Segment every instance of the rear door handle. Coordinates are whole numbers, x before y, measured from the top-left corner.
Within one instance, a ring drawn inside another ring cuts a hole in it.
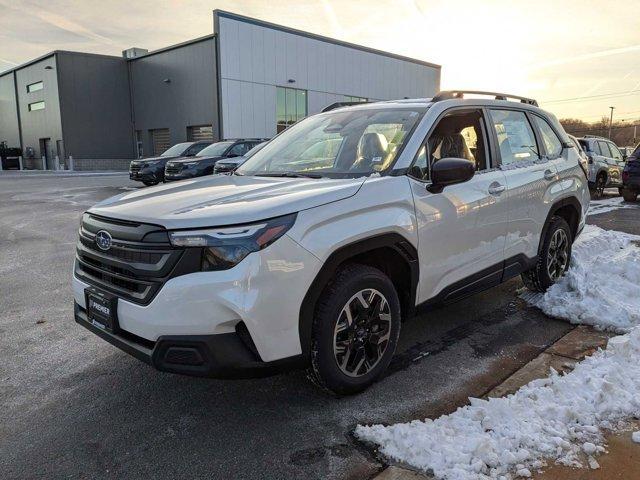
[[[554,180],[556,176],[556,174],[550,170],[548,170],[548,169],[544,171],[544,178],[547,180]]]
[[[499,183],[495,182],[496,183],[492,183],[489,187],[488,192],[493,195],[498,195],[504,191],[505,191],[506,187],[503,185]]]

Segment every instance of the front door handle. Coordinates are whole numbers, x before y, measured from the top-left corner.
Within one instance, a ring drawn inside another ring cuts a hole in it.
[[[494,182],[489,187],[488,192],[493,195],[498,195],[503,192],[505,191],[506,187],[500,183]]]
[[[554,180],[556,176],[555,173],[548,169],[544,171],[544,178],[547,180]]]

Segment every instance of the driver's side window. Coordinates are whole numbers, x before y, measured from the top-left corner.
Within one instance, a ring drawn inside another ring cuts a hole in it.
[[[474,164],[476,171],[480,171],[489,168],[489,158],[487,152],[486,136],[482,110],[457,110],[442,117],[423,144],[419,150],[409,171],[409,175],[421,181],[430,181],[430,172],[433,165],[441,159],[450,157],[466,159]]]

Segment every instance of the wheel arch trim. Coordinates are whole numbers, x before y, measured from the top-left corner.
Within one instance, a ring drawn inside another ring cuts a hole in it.
[[[567,206],[573,207],[577,213],[576,226],[578,229],[582,218],[582,206],[578,199],[574,196],[569,196],[556,201],[551,207],[547,216],[540,235],[538,247],[538,255],[540,255],[544,239],[546,235],[553,216],[561,209]],[[577,230],[571,232],[574,237],[573,240],[577,234]]]
[[[299,335],[302,353],[305,358],[310,358],[313,317],[316,303],[329,280],[334,276],[340,265],[357,256],[381,248],[391,248],[401,255],[405,260],[411,275],[410,281],[409,304],[414,308],[419,275],[418,251],[406,237],[398,233],[385,233],[356,241],[343,246],[331,253],[309,287],[300,307],[299,322]]]

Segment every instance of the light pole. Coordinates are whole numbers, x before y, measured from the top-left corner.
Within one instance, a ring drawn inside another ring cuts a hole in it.
[[[609,107],[611,110],[610,116],[609,131],[608,137],[611,141],[612,124],[613,112],[615,108],[616,107],[611,106]]]

